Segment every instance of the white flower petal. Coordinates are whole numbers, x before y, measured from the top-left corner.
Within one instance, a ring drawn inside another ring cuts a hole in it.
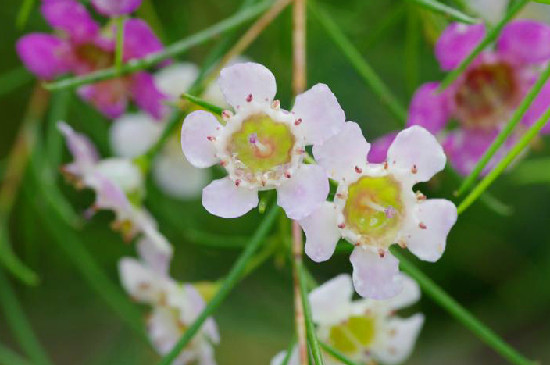
[[[333,325],[346,319],[350,314],[350,304],[352,300],[353,290],[352,280],[349,274],[341,274],[323,284],[312,291],[309,295],[309,300],[311,304],[312,316],[313,321],[317,324],[326,325]]]
[[[385,301],[385,305],[391,310],[396,310],[410,306],[417,302],[420,298],[421,294],[419,285],[411,278],[403,274],[399,273],[403,286],[403,288],[401,292],[395,296]]]
[[[206,210],[213,214],[223,218],[238,218],[257,206],[259,202],[258,193],[256,190],[252,190],[236,186],[232,179],[226,178],[215,180],[203,189],[202,203]]]
[[[270,365],[282,365],[287,353],[287,351],[281,351],[271,359]],[[287,365],[299,365],[299,361],[297,347],[293,347],[293,348],[288,361]]]
[[[196,167],[201,168],[206,168],[215,164],[218,160],[216,156],[216,149],[213,143],[209,138],[217,136],[221,127],[217,119],[209,112],[198,110],[188,115],[184,121],[181,132],[181,145],[183,152],[190,163]]]
[[[326,84],[316,84],[310,89],[296,97],[295,104],[292,110],[295,114],[297,119],[301,117],[302,121],[299,125],[299,129],[306,139],[306,144],[318,144],[323,142],[340,131],[345,122],[345,114],[336,98]]]
[[[401,276],[398,275],[398,260],[388,252],[382,257],[368,249],[360,247],[356,247],[350,257],[353,268],[353,281],[355,289],[361,296],[373,299],[388,299],[399,294],[402,288]]]
[[[109,180],[124,191],[126,193],[133,193],[142,191],[144,188],[144,178],[142,173],[138,167],[129,159],[114,157],[116,158],[109,158],[101,160],[98,162],[95,168],[95,172],[100,174]]]
[[[386,338],[377,346],[372,348],[373,357],[385,364],[392,365],[401,363],[410,356],[424,320],[423,314],[417,314],[407,319],[397,318],[389,319],[386,327],[387,334]]]
[[[67,146],[74,159],[73,163],[65,166],[69,172],[78,176],[82,177],[92,169],[99,158],[97,150],[93,144],[85,135],[75,132],[71,126],[62,121],[57,123],[57,127],[66,139]]]
[[[174,197],[182,199],[188,199],[200,196],[202,189],[206,186],[210,179],[210,172],[204,169],[200,169],[193,166],[186,160],[184,155],[180,152],[176,154],[160,153],[152,167],[153,171],[153,177],[157,185],[167,194]]]
[[[388,150],[387,156],[390,168],[395,168],[407,170],[411,172],[411,176],[414,182],[425,182],[445,167],[446,159],[443,149],[434,136],[424,128],[419,126],[412,126],[402,131],[398,134]]]
[[[306,217],[324,201],[325,201],[329,191],[329,181],[323,169],[317,165],[302,165],[294,174],[294,175],[283,184],[277,188],[277,204],[285,210],[287,216],[291,219],[299,220]]]
[[[191,63],[176,63],[158,70],[154,77],[155,84],[160,91],[166,95],[172,100],[179,100],[181,95],[188,90],[198,76],[199,70],[197,66]]]
[[[334,204],[326,201],[321,203],[311,214],[299,222],[303,229],[306,235],[305,252],[312,260],[319,262],[328,260],[332,255],[335,249],[337,243],[340,237],[340,233],[337,224],[336,210]]]
[[[254,101],[271,103],[277,91],[277,87],[275,78],[269,69],[260,64],[249,62],[233,65],[225,68],[220,72],[220,76],[218,82],[226,100],[229,104],[235,108],[246,103],[251,94]]]
[[[171,251],[167,252],[166,250],[159,250],[155,243],[151,241],[148,237],[143,237],[138,241],[137,245],[137,249],[139,256],[150,268],[156,272],[161,275],[167,275],[169,270],[170,261],[172,256]]]
[[[354,122],[347,122],[338,133],[321,144],[313,146],[313,154],[318,164],[325,169],[330,177],[336,180],[348,179],[356,174],[355,170],[356,166],[363,169],[367,162],[367,156],[371,145],[366,141],[359,126]]]
[[[129,158],[137,157],[145,152],[157,141],[163,130],[163,124],[156,121],[150,116],[144,113],[138,113],[136,114],[126,114],[114,121],[110,129],[110,141],[111,147],[115,155],[120,157]]]
[[[450,230],[457,220],[457,210],[454,204],[448,200],[438,199],[430,199],[416,205],[414,212],[417,224],[412,225],[405,233],[405,240],[410,251],[421,259],[434,262],[440,258],[445,249],[447,236]]]
[[[137,260],[130,258],[122,258],[119,262],[119,272],[122,284],[122,285],[131,297],[135,300],[147,303],[156,303],[164,290],[164,283],[154,271],[145,266]]]

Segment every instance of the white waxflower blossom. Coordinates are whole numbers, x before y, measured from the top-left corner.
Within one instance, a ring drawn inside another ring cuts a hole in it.
[[[157,256],[155,251],[150,256],[149,243],[142,241],[139,245],[141,260],[126,258],[120,259],[119,270],[123,287],[134,300],[151,306],[152,310],[147,320],[148,335],[153,345],[161,356],[168,354],[189,326],[193,323],[204,308],[205,301],[195,286],[191,284],[179,284],[168,276],[168,269],[169,259]],[[216,324],[212,318],[208,318],[198,333],[172,364],[179,365],[193,364],[200,365],[216,365],[213,345],[218,344],[220,339]]]
[[[140,170],[131,160],[123,158],[111,158],[100,160],[96,148],[87,137],[74,131],[70,126],[63,122],[59,122],[57,126],[66,139],[68,147],[73,156],[73,162],[62,167],[63,172],[69,181],[73,182],[79,188],[89,188],[95,190],[96,198],[94,205],[86,212],[90,215],[101,209],[114,211],[115,217],[113,228],[120,231],[125,240],[129,241],[140,233],[149,238],[154,245],[162,254],[171,256],[172,248],[164,236],[158,232],[157,223],[149,213],[140,205],[145,193],[143,176]]]
[[[490,23],[495,24],[503,18],[506,12],[509,2],[508,0],[472,0],[466,5],[472,10]],[[530,19],[547,22],[550,22],[550,8],[547,4],[532,2],[530,2],[524,6],[517,15],[517,18]]]
[[[280,109],[278,100],[274,100],[277,87],[273,74],[264,66],[256,63],[234,64],[222,70],[218,82],[227,102],[232,106],[234,112],[227,110],[223,112],[224,126],[211,113],[199,110],[187,115],[181,133],[182,150],[190,163],[197,167],[206,168],[219,162],[227,171],[229,176],[214,181],[203,190],[203,205],[211,213],[224,218],[237,218],[258,205],[258,191],[277,189],[277,202],[291,219],[302,219],[326,199],[329,189],[327,176],[320,166],[303,164],[306,145],[318,145],[338,132],[345,122],[345,114],[327,85],[318,84],[302,94],[297,96],[294,107],[290,112]]]
[[[379,362],[388,365],[400,364],[410,356],[424,320],[423,314],[416,314],[408,318],[400,318],[394,313],[398,310],[409,306],[419,301],[420,293],[418,285],[410,277],[402,276],[403,291],[397,296],[387,300],[362,299],[356,301],[352,300],[353,290],[352,281],[349,275],[343,274],[330,280],[311,292],[309,298],[311,304],[312,318],[316,326],[316,332],[319,340],[329,345],[343,354],[351,360],[359,364],[375,364]],[[280,365],[287,354],[283,351],[272,358],[271,365]],[[325,352],[323,355],[326,365],[335,365],[341,363]],[[297,350],[295,347],[290,356],[289,365],[299,365]]]
[[[387,160],[384,164],[369,164],[366,157],[370,148],[356,123],[347,122],[340,132],[322,144],[313,148],[313,153],[318,164],[324,168],[329,176],[339,183],[333,202],[324,202],[310,215],[300,221],[306,236],[305,252],[313,261],[321,262],[330,258],[339,239],[343,238],[355,246],[350,258],[353,268],[353,279],[356,290],[362,296],[377,299],[384,299],[398,294],[402,286],[398,272],[398,260],[390,253],[389,248],[393,243],[399,243],[421,259],[434,262],[440,258],[445,248],[447,235],[457,219],[457,210],[452,202],[440,199],[428,199],[419,192],[414,193],[412,189],[416,183],[428,181],[445,166],[446,158],[442,148],[433,135],[422,127],[414,126],[401,131],[388,149]]]
[[[210,180],[210,174],[208,170],[194,168],[182,155],[177,136],[175,136],[167,141],[152,163],[152,173],[154,181],[164,193],[179,199],[191,199],[197,197]],[[129,159],[137,157],[144,153],[159,139],[168,120],[159,121],[144,113],[128,113],[114,121],[110,131],[110,142],[115,155]],[[198,75],[198,68],[194,64],[186,63],[177,63],[164,68],[155,74],[155,83],[159,90],[167,96],[170,101],[174,102],[180,99],[181,94],[187,91]]]

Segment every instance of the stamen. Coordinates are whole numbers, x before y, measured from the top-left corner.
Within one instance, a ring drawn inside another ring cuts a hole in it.
[[[226,121],[232,117],[232,112],[228,110],[223,110],[222,113],[222,118]]]
[[[427,226],[422,222],[419,223],[419,228],[423,229],[427,229]]]
[[[276,109],[276,110],[280,108],[280,101],[278,100],[274,100],[272,103],[271,107],[274,109]]]
[[[297,126],[301,124],[302,122],[302,118],[299,118],[295,120],[294,124]]]
[[[384,209],[384,212],[386,216],[386,218],[390,219],[394,217],[397,213],[397,210],[391,205]]]
[[[235,185],[238,186],[241,184],[241,180],[239,179],[238,178],[235,182]]]
[[[246,99],[247,102],[251,102],[253,99],[253,98],[252,94],[249,94]]]
[[[346,225],[345,223],[341,223],[340,225],[339,223],[337,227],[341,229],[343,229],[347,226]]]
[[[386,160],[384,163],[384,169],[386,170],[388,167],[388,163]]]
[[[362,169],[360,167],[356,166],[355,167],[355,172],[359,174],[363,173],[362,172]]]
[[[290,172],[285,172],[285,177],[287,178],[291,178],[292,174],[291,176]]]
[[[385,251],[383,249],[379,249],[378,253],[380,258],[384,258],[385,256]]]
[[[418,170],[417,171],[417,166],[418,165],[414,164],[411,170],[412,174],[416,174]]]
[[[216,140],[217,139],[213,136],[207,136],[207,140],[208,140],[212,142]]]
[[[248,139],[249,143],[259,150],[259,151],[263,153],[267,152],[269,148],[261,143],[258,137],[257,133],[253,133],[249,135]]]
[[[427,197],[419,191],[416,192],[416,197],[417,201],[423,201],[427,199]]]

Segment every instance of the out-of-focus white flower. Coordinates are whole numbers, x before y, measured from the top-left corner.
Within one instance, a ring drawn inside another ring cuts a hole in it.
[[[87,137],[74,131],[71,127],[63,122],[59,122],[58,127],[66,139],[68,147],[73,156],[73,162],[64,166],[62,170],[68,179],[74,183],[79,188],[89,188],[95,190],[96,198],[94,205],[88,210],[88,214],[92,214],[98,209],[112,210],[116,217],[113,228],[120,231],[125,240],[132,240],[139,232],[149,239],[162,254],[171,257],[172,248],[163,235],[158,232],[157,224],[151,215],[140,205],[145,192],[142,173],[136,165],[130,160],[122,158],[112,158],[100,160],[96,148]]]
[[[467,3],[467,6],[484,19],[493,24],[494,24],[501,20],[505,14],[509,1],[507,0],[472,0]],[[518,13],[517,18],[531,19],[546,22],[550,22],[550,5],[541,3],[530,2]]]
[[[278,100],[273,100],[277,87],[273,74],[262,65],[254,63],[242,63],[222,69],[218,82],[227,102],[232,106],[234,112],[224,110],[223,117],[227,124],[221,125],[214,115],[205,111],[196,111],[188,115],[182,128],[181,143],[183,151],[190,163],[197,167],[206,168],[219,163],[228,171],[228,177],[211,182],[203,191],[203,205],[211,213],[224,218],[234,218],[239,217],[258,205],[258,191],[276,189],[278,193],[277,202],[286,212],[288,218],[302,219],[325,200],[329,190],[326,174],[320,166],[303,164],[305,146],[319,144],[337,133],[345,121],[344,113],[330,89],[325,84],[318,84],[296,98],[295,105],[291,112],[280,109]]]
[[[352,281],[349,275],[342,274],[330,280],[311,292],[309,296],[312,312],[312,318],[316,325],[317,334],[320,341],[327,343],[350,359],[360,364],[366,364],[379,362],[390,365],[398,364],[404,361],[411,353],[423,323],[424,318],[422,314],[416,314],[408,318],[400,318],[395,315],[395,311],[411,305],[418,301],[420,294],[419,286],[410,277],[402,276],[403,290],[399,295],[391,299],[378,301],[370,299],[352,300],[353,290]],[[276,355],[270,364],[280,365],[287,353],[283,352]],[[335,359],[325,353],[324,358],[326,364],[340,364]],[[295,348],[288,364],[293,365],[299,364]]]
[[[168,259],[154,255],[150,255],[149,244],[145,241],[140,243],[140,251],[141,261],[131,258],[122,258],[119,264],[120,277],[124,288],[134,300],[152,306],[152,311],[147,320],[148,333],[152,343],[160,355],[165,355],[170,352],[186,330],[196,319],[205,306],[205,301],[195,286],[188,284],[180,285],[168,276]],[[213,319],[209,317],[205,322],[199,332],[181,353],[173,363],[177,365],[193,364],[202,365],[216,365],[213,344],[219,343],[219,335],[216,324]]]
[[[398,272],[398,261],[388,250],[391,244],[398,243],[423,260],[435,261],[440,258],[445,248],[447,234],[458,218],[456,208],[452,202],[445,200],[428,200],[420,192],[414,193],[412,189],[416,183],[429,181],[431,177],[444,168],[446,159],[442,148],[433,135],[420,126],[409,127],[398,134],[388,150],[387,161],[382,164],[369,164],[366,159],[370,146],[362,135],[360,127],[355,123],[348,121],[339,133],[312,150],[316,160],[339,185],[333,201],[321,204],[311,215],[300,221],[306,235],[305,253],[317,263],[331,258],[340,236],[356,246],[350,258],[353,268],[353,279],[356,290],[362,296],[377,299],[385,299],[398,294],[402,286]]]

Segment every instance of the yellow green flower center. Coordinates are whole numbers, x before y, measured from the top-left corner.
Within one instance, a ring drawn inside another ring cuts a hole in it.
[[[386,247],[393,243],[384,238],[390,238],[397,233],[403,212],[403,204],[401,200],[400,188],[399,183],[389,176],[376,177],[364,176],[348,187],[348,195],[343,212],[345,219],[346,227],[362,237],[361,243],[373,243]]]
[[[345,322],[331,328],[329,334],[329,342],[332,347],[347,355],[352,355],[370,346],[374,340],[375,334],[375,322],[373,317],[363,316],[354,316],[356,317],[351,317]]]
[[[275,121],[265,114],[258,114],[250,117],[243,122],[240,129],[231,135],[228,145],[228,152],[244,165],[248,169],[254,173],[263,173],[274,169],[279,166],[287,164],[291,162],[292,152],[295,142],[295,138],[287,124]]]

